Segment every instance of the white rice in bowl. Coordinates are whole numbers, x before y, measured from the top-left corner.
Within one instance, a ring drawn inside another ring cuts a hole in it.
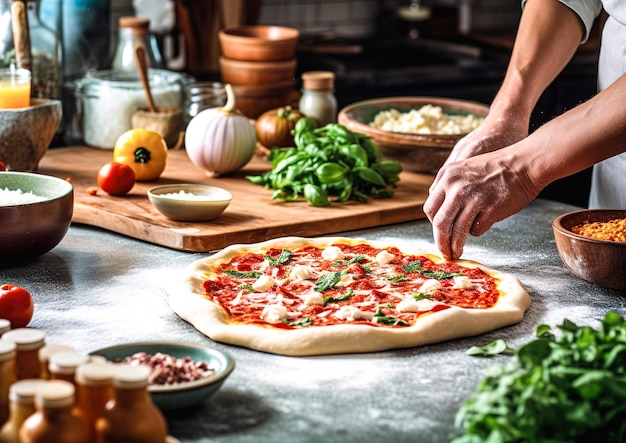
[[[13,190],[6,188],[0,190],[0,206],[11,206],[27,204],[39,202],[46,200],[46,197],[40,196],[35,194],[31,192],[25,192],[19,189]]]

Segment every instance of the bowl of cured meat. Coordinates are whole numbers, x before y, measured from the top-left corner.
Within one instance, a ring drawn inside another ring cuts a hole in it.
[[[558,252],[566,268],[575,276],[588,282],[610,289],[626,290],[626,274],[625,270],[626,258],[626,210],[596,209],[572,211],[554,219],[552,226]]]
[[[148,388],[153,402],[163,411],[188,407],[205,401],[218,391],[235,367],[234,359],[228,354],[222,351],[191,343],[169,342],[155,342],[139,342],[116,345],[94,351],[90,355],[99,355],[114,363],[143,364],[151,368],[150,384]]]
[[[0,171],[0,218],[2,226],[0,230],[0,266],[7,266],[19,264],[36,258],[46,253],[55,247],[65,236],[69,228],[73,213],[73,185],[67,181],[56,177],[31,172]]]
[[[397,161],[408,171],[423,173],[434,173],[443,165],[457,141],[478,126],[487,114],[489,109],[487,105],[467,100],[433,97],[391,97],[367,100],[353,103],[341,109],[338,115],[338,121],[352,131],[368,135],[380,149],[385,159]]]

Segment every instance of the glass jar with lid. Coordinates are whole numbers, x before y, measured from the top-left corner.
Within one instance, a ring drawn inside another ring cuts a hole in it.
[[[330,123],[337,121],[337,102],[334,93],[334,84],[335,76],[333,72],[327,71],[310,71],[302,74],[302,94],[299,103],[299,110],[306,116],[315,120],[320,127]]]
[[[118,137],[125,132],[132,129],[132,115],[138,109],[147,107],[146,96],[140,80],[132,73],[121,71],[105,70],[88,73],[80,83],[79,90],[83,106],[83,137],[86,144],[93,147],[112,150]],[[183,104],[183,96],[182,75],[178,73],[159,69],[149,69],[148,73],[152,94],[155,104],[159,107],[182,108]]]
[[[118,39],[115,48],[114,56],[111,68],[115,71],[126,71],[138,75],[137,66],[135,62],[135,49],[137,45],[141,45],[145,47],[148,67],[158,69],[164,68],[164,62],[159,50],[157,41],[153,34],[150,33],[150,20],[145,18],[124,16],[119,18]]]

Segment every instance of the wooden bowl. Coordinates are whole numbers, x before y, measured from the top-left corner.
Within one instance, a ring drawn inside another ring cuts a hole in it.
[[[453,115],[462,115],[473,114],[480,117],[485,117],[489,109],[487,105],[476,102],[456,99],[433,97],[390,97],[356,102],[345,107],[338,113],[338,122],[344,125],[350,130],[368,135],[378,145],[385,159],[397,161],[402,164],[405,170],[422,173],[436,173],[448,157],[453,147],[464,134],[452,135],[430,134],[414,134],[385,131],[369,126],[379,112],[391,109],[396,109],[401,112],[407,112],[413,109],[418,109],[427,104],[441,107],[446,114]]]
[[[219,61],[221,77],[222,82],[234,85],[258,85],[293,80],[296,68],[296,58],[276,61],[247,61],[235,60],[224,57],[220,57]]]
[[[225,57],[235,60],[254,61],[273,61],[290,59],[295,57],[299,33],[298,29],[278,26],[262,26],[246,26],[226,28],[219,31],[218,36],[221,47],[222,53]]]
[[[626,290],[626,242],[598,240],[573,233],[571,228],[586,221],[593,222],[626,218],[626,210],[593,209],[576,211],[564,214],[556,218],[552,224],[556,245],[561,259],[568,270],[577,277],[590,283],[596,284],[605,288],[622,290]]]
[[[249,118],[256,119],[265,111],[290,104],[296,91],[295,86],[295,80],[288,80],[288,81],[259,85],[232,85],[233,92],[235,97],[236,108]]]

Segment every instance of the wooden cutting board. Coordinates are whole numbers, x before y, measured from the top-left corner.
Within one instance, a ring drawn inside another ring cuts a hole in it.
[[[96,177],[100,167],[113,159],[111,151],[79,146],[49,149],[39,165],[39,172],[71,180],[75,188],[75,201],[73,222],[91,225],[156,244],[183,251],[202,252],[217,250],[232,244],[257,242],[284,236],[317,236],[426,218],[422,209],[433,176],[403,172],[393,199],[371,199],[366,203],[355,202],[331,203],[330,207],[319,208],[311,206],[305,201],[289,202],[271,199],[273,191],[251,183],[245,179],[245,175],[258,175],[270,168],[270,164],[264,159],[256,156],[243,170],[235,174],[216,178],[209,178],[189,160],[184,150],[170,150],[165,171],[156,182],[138,182],[127,196],[112,197],[100,190],[96,196],[88,195],[87,188],[97,186]],[[146,193],[149,188],[159,185],[175,183],[202,183],[224,188],[233,194],[233,201],[220,217],[212,221],[187,223],[170,220],[158,212],[149,201]]]

